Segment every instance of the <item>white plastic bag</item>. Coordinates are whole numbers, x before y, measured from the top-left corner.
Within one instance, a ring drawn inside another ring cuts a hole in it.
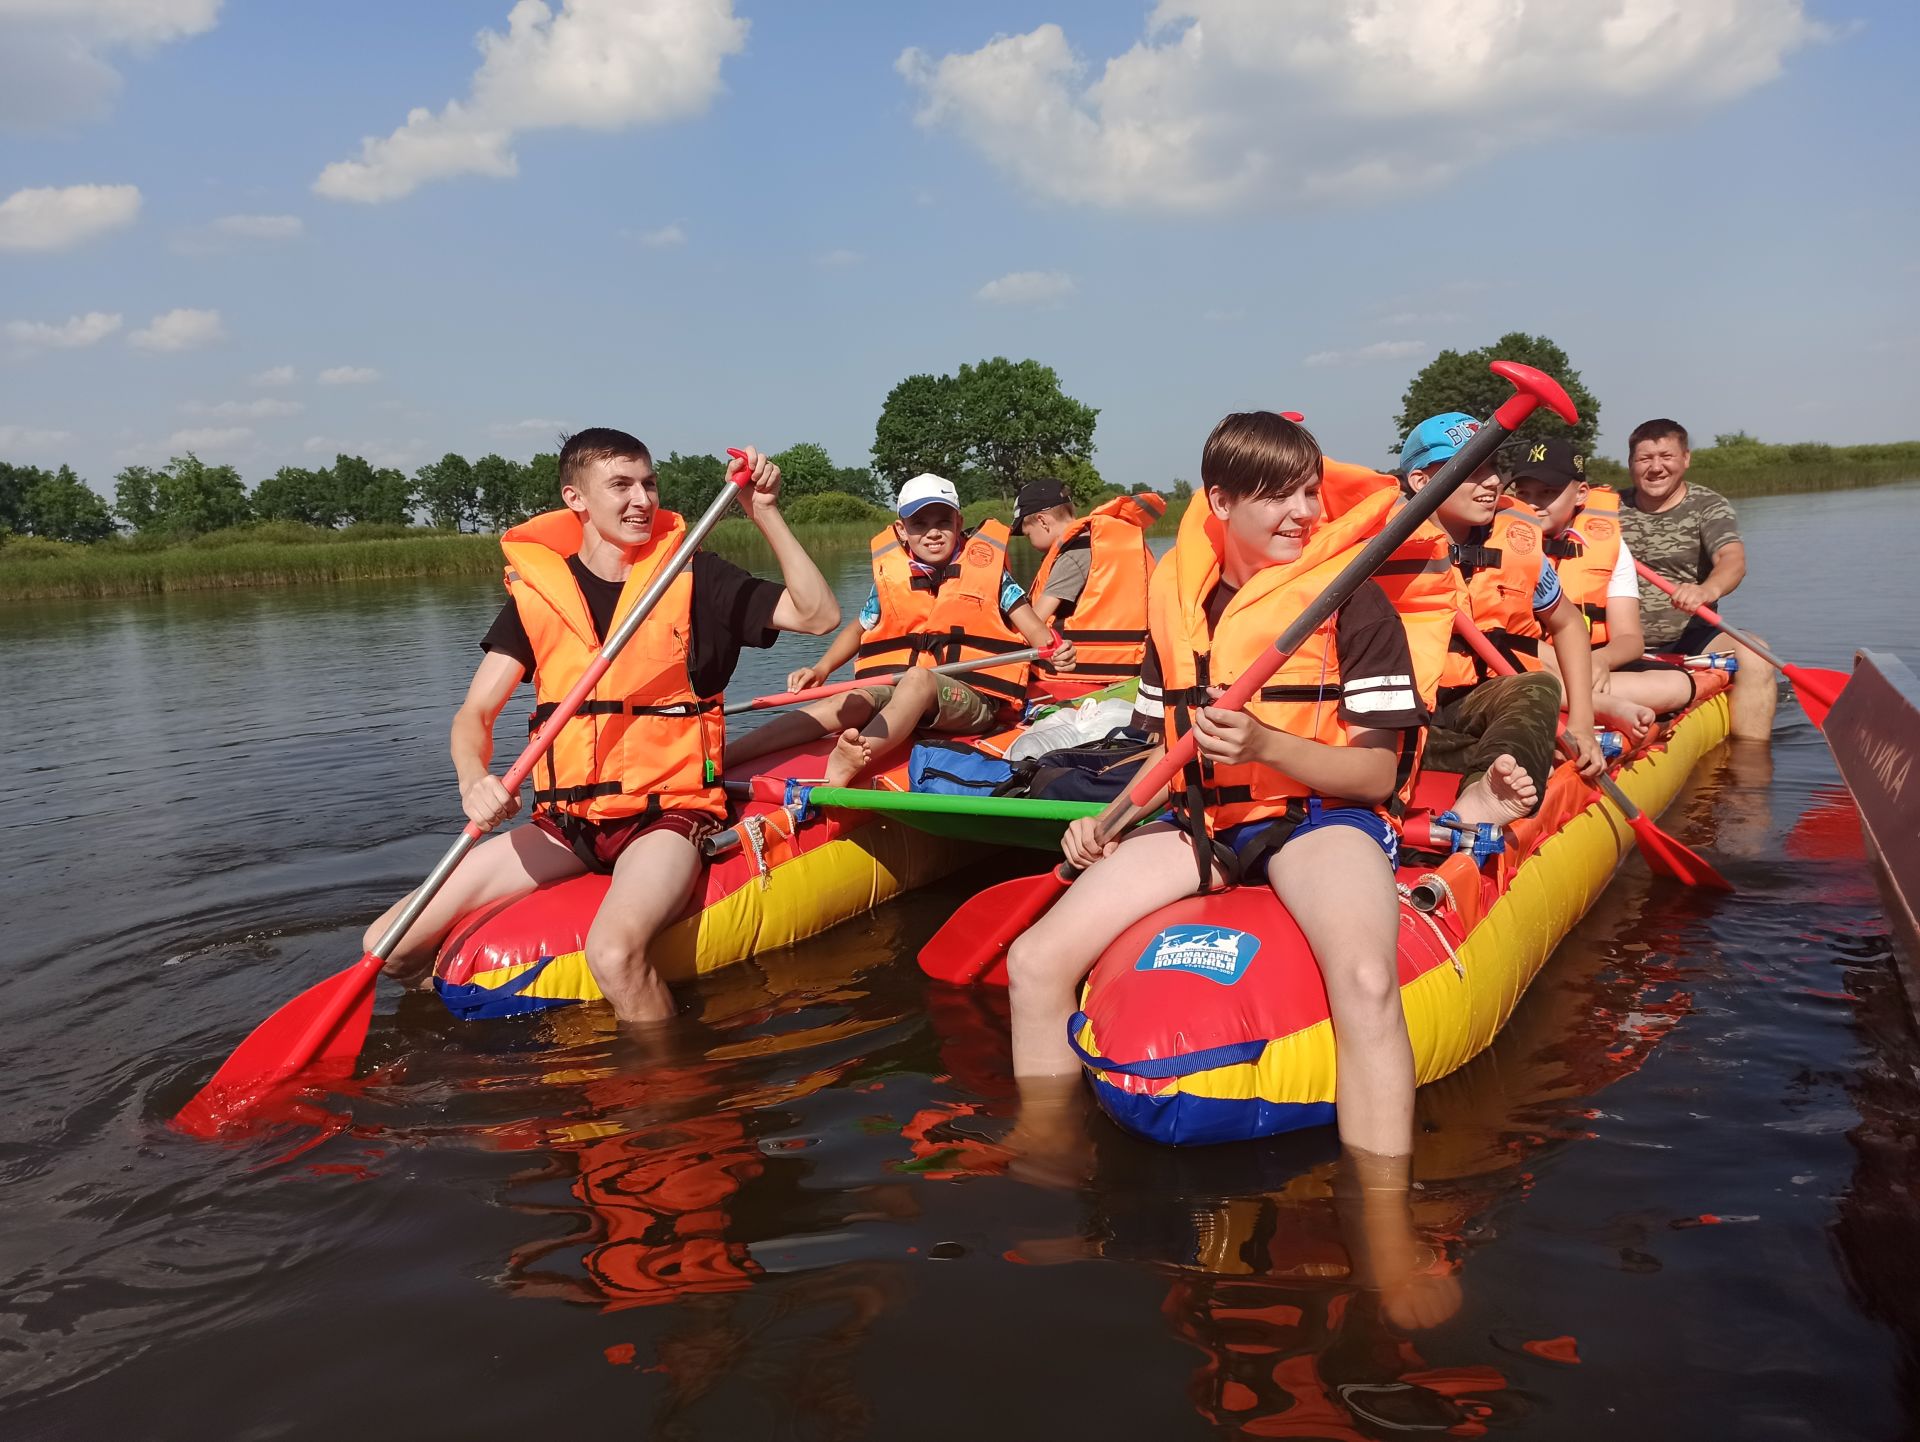
[[[1064,707],[1032,725],[1007,751],[1007,760],[1017,762],[1040,756],[1055,750],[1082,745],[1103,739],[1129,724],[1134,710],[1133,702],[1127,700],[1108,698],[1086,700],[1071,708]]]

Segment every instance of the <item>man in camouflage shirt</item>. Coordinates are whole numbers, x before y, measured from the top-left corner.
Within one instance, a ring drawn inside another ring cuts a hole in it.
[[[1677,586],[1672,599],[1643,578],[1640,583],[1642,623],[1647,650],[1691,655],[1712,652],[1733,652],[1739,665],[1730,699],[1733,737],[1762,741],[1769,740],[1778,692],[1771,666],[1690,612],[1697,605],[1715,606],[1741,583],[1747,566],[1733,508],[1724,496],[1685,479],[1691,459],[1686,428],[1664,417],[1638,425],[1629,439],[1629,462],[1634,489],[1622,498],[1621,529],[1635,558]]]

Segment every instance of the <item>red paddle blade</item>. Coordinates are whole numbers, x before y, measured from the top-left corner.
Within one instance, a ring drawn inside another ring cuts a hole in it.
[[[1784,668],[1795,689],[1796,696],[1802,708],[1817,727],[1823,729],[1828,712],[1837,701],[1843,688],[1851,678],[1847,673],[1818,668],[1807,668],[1788,665]]]
[[[1655,874],[1674,878],[1687,886],[1733,893],[1736,888],[1701,856],[1662,830],[1648,817],[1643,814],[1630,818],[1640,851]]]
[[[1005,953],[1008,946],[1052,905],[1068,884],[1055,870],[1036,876],[1016,878],[990,887],[963,904],[921,949],[918,959],[922,970],[933,979],[957,985],[1007,984]]]
[[[244,1040],[201,1091],[174,1118],[173,1127],[187,1134],[204,1138],[219,1135],[293,1083],[346,1077],[352,1072],[369,1028],[380,960],[369,953],[355,965],[311,987],[275,1011]]]

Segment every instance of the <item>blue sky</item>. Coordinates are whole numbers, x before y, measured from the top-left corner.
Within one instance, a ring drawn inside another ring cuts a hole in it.
[[[1514,328],[1554,336],[1602,402],[1602,448],[1617,455],[1636,420],[1672,413],[1696,431],[1849,442],[1920,436],[1920,109],[1911,84],[1920,9],[1883,0],[1456,0],[1197,0],[944,4],[675,0],[278,4],[257,0],[0,0],[0,458],[73,465],[104,490],[118,467],[186,448],[259,476],[347,449],[410,468],[449,450],[527,455],[586,423],[631,428],[662,453],[818,439],[843,463],[863,463],[882,398],[899,378],[1000,354],[1043,359],[1099,416],[1097,465],[1121,484],[1193,475],[1201,440],[1222,412],[1255,406],[1300,409],[1332,453],[1381,464],[1405,382],[1440,347],[1477,347]]]

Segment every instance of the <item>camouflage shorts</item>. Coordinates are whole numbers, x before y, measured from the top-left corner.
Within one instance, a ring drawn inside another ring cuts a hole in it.
[[[983,734],[997,729],[1001,709],[999,703],[981,692],[955,679],[939,676],[937,705],[931,717],[921,723],[927,730],[958,735]],[[855,693],[865,698],[878,713],[892,698],[895,689],[890,686],[862,687]]]

